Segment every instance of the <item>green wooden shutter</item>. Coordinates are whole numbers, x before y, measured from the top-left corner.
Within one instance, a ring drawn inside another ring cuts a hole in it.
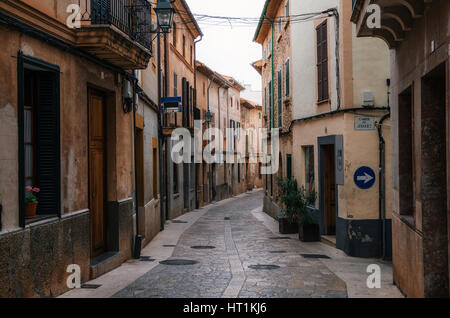
[[[292,178],[292,155],[288,154],[286,157],[287,173],[287,178],[290,179]]]
[[[36,186],[40,188],[38,210],[38,214],[56,214],[60,215],[60,158],[59,95],[59,74],[52,72],[40,72],[37,81],[37,116],[36,120],[37,134],[37,172],[37,182]]]
[[[290,96],[290,63],[289,58],[286,62],[285,69],[286,69],[285,76],[286,76],[285,81],[285,94],[286,96]]]
[[[281,68],[278,72],[278,127],[282,128],[282,71]]]

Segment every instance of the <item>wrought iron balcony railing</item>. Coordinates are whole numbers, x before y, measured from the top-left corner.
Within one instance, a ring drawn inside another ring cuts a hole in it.
[[[93,25],[110,25],[114,26],[129,36],[132,40],[137,42],[152,52],[152,42],[151,38],[152,34],[152,8],[150,3],[146,0],[78,0],[81,11],[81,19],[84,25],[88,24]]]

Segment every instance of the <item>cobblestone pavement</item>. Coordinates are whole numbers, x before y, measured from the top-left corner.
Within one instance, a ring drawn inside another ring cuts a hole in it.
[[[257,191],[243,195],[239,199],[233,200],[226,204],[211,207],[203,216],[183,233],[172,255],[171,260],[192,260],[198,262],[193,265],[167,265],[159,264],[127,287],[116,293],[113,297],[130,297],[207,298],[224,297],[259,298],[342,297],[347,297],[346,284],[327,268],[321,261],[303,258],[300,254],[308,252],[300,241],[293,239],[280,239],[252,215],[252,211],[261,207],[263,192]],[[274,269],[251,269],[252,265],[275,265]],[[192,246],[213,246],[213,249],[193,249]]]

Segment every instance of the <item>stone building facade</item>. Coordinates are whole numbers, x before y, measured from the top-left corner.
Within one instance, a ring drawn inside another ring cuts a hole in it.
[[[161,54],[163,62],[162,71],[163,97],[180,97],[182,101],[182,111],[174,113],[164,113],[162,121],[164,140],[164,178],[167,182],[164,193],[166,193],[164,203],[165,216],[167,220],[176,218],[181,215],[196,208],[197,204],[196,181],[196,168],[194,162],[188,163],[174,164],[170,153],[176,141],[171,140],[172,132],[179,127],[189,128],[193,137],[194,131],[194,114],[196,90],[195,79],[195,57],[196,41],[201,39],[202,33],[186,2],[182,0],[176,0],[172,5],[175,10],[173,27],[171,33],[164,35]]]
[[[274,211],[274,206],[272,203],[276,202],[277,186],[278,180],[289,176],[292,171],[292,135],[289,130],[292,119],[292,98],[291,71],[292,67],[291,34],[291,23],[289,18],[291,1],[287,0],[278,0],[274,1],[266,1],[258,28],[255,34],[254,41],[262,45],[263,58],[260,69],[262,80],[264,119],[264,125],[267,129],[278,128],[280,137],[279,146],[279,169],[272,174],[264,176],[264,180],[266,195],[264,203],[266,211]],[[269,150],[271,146],[270,139],[268,144]],[[277,213],[271,215],[276,217]]]
[[[368,1],[358,0],[353,2],[353,12],[351,19],[355,24],[356,34],[361,37],[376,37],[384,40],[391,51],[391,87],[390,91],[392,112],[392,146],[393,202],[392,206],[393,226],[393,270],[395,284],[409,297],[449,297],[449,223],[450,209],[449,196],[450,192],[449,131],[449,77],[450,3],[446,1]],[[367,22],[369,15],[368,4],[380,5],[380,27],[369,28]]]
[[[280,169],[275,177],[269,177],[266,186],[265,211],[275,217],[283,216],[275,199],[277,190],[270,179],[279,177],[294,177],[307,192],[316,194],[316,202],[310,207],[315,213],[323,239],[352,256],[390,258],[390,221],[391,187],[390,176],[388,80],[389,76],[388,53],[381,40],[363,42],[354,35],[352,25],[349,21],[351,13],[351,5],[348,1],[330,0],[312,2],[267,0],[254,40],[262,44],[263,57],[273,53],[269,46],[274,42],[274,55],[278,54],[281,61],[274,63],[275,75],[289,57],[289,71],[282,72],[283,88],[274,79],[275,107],[271,107],[270,96],[268,106],[277,120],[277,102],[281,99],[283,106],[282,128],[280,142]],[[271,77],[271,65],[263,62],[254,62],[254,68],[262,70],[263,86]],[[281,21],[281,35],[270,36],[271,23],[265,21]],[[297,17],[311,13],[312,18],[299,22]],[[382,58],[377,64],[366,63],[371,57]],[[364,179],[370,186],[357,182]],[[289,83],[289,96],[285,93]],[[385,153],[379,153],[382,145]],[[371,173],[368,178],[363,171]]]
[[[245,155],[245,169],[244,173],[245,183],[245,191],[251,191],[254,189],[258,189],[263,187],[263,177],[261,173],[262,152],[262,148],[260,136],[263,125],[263,117],[262,106],[256,103],[241,97],[241,123],[245,134],[242,138],[242,150]]]
[[[74,1],[1,1],[0,6],[0,35],[5,44],[0,54],[0,69],[7,79],[0,87],[0,202],[2,209],[0,224],[0,297],[44,297],[58,295],[67,290],[67,267],[72,264],[80,265],[82,283],[118,266],[132,255],[135,227],[135,210],[133,206],[134,180],[133,145],[133,117],[132,112],[135,78],[132,70],[146,68],[153,54],[150,43],[141,38],[134,39],[117,25],[104,21],[101,16],[95,16],[90,8],[80,7],[86,14],[80,28],[68,28],[66,7]],[[36,218],[27,220],[25,198],[29,194],[25,186],[40,187]]]

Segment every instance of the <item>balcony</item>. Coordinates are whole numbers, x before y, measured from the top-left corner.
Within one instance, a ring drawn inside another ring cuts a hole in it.
[[[123,69],[145,69],[147,66],[152,55],[152,37],[151,4],[145,0],[78,0],[81,11],[81,28],[77,29],[77,46],[103,60]]]
[[[404,39],[407,32],[411,31],[415,20],[422,17],[427,7],[432,5],[432,0],[427,0],[352,0],[353,12],[351,20],[356,24],[358,37],[377,37],[383,39],[388,45],[390,49],[396,48]],[[381,28],[369,28],[367,24],[367,19],[370,15],[367,11],[368,4],[376,4],[380,6],[381,10]]]

